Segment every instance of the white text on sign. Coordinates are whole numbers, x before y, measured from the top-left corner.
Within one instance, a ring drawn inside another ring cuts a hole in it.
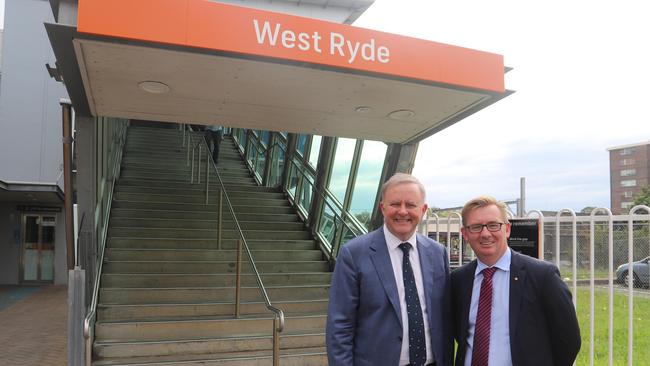
[[[253,20],[258,44],[268,44],[273,47],[280,46],[289,49],[295,48],[306,52],[312,50],[317,53],[323,54],[321,44],[322,36],[316,31],[311,33],[301,32],[297,33],[289,29],[282,29],[281,23],[276,23],[273,27],[268,21],[264,21],[261,27],[257,19]],[[366,61],[373,62],[388,63],[390,60],[390,50],[385,46],[377,46],[374,37],[367,42],[353,42],[346,39],[344,35],[332,31],[329,36],[329,47],[326,48],[331,55],[337,55],[344,58],[351,64],[360,58]]]

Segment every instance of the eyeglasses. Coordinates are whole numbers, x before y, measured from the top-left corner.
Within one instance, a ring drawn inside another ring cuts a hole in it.
[[[505,223],[495,222],[491,222],[487,224],[477,224],[466,226],[467,230],[472,233],[478,233],[482,232],[483,228],[486,227],[489,232],[496,232],[500,230],[504,224]]]

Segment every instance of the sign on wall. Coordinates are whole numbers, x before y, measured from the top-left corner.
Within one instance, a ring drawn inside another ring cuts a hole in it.
[[[508,240],[508,243],[511,249],[517,252],[539,259],[540,255],[539,246],[540,240],[539,219],[518,218],[516,219],[509,219],[511,226],[510,236]]]

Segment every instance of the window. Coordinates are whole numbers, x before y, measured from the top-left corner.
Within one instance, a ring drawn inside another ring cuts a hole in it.
[[[635,179],[631,179],[633,180],[622,180],[621,182],[621,186],[624,187],[633,187],[637,185],[637,183]]]
[[[305,151],[307,140],[308,135],[303,134],[299,134],[297,139],[296,150],[301,156],[305,156]]]
[[[625,148],[619,151],[621,156],[628,155],[632,154],[634,152],[634,148]]]
[[[624,169],[620,171],[620,176],[625,177],[629,176],[633,176],[636,175],[636,169]]]
[[[343,203],[347,188],[356,143],[356,139],[343,138],[339,138],[337,143],[334,161],[332,171],[328,188],[341,203]]]
[[[621,208],[624,209],[629,209],[631,206],[632,208],[633,202],[622,202],[621,204]]]
[[[349,211],[356,217],[358,221],[365,225],[366,229],[370,230],[370,220],[373,209],[375,205],[375,198],[378,189],[387,148],[386,143],[375,141],[364,141],[361,157],[351,203]]]
[[[315,136],[312,136],[312,140],[309,159],[309,163],[315,168],[317,167],[319,155],[320,153],[320,146],[322,137],[317,135],[313,135]]]
[[[632,198],[634,196],[633,192],[629,191],[625,191],[623,194],[623,197],[628,198]]]
[[[620,165],[624,166],[628,165],[632,165],[635,164],[635,159],[623,159],[620,161]]]

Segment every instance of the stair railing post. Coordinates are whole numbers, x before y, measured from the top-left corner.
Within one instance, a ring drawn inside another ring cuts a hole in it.
[[[205,196],[205,203],[207,206],[209,198],[209,164],[210,160],[209,151],[210,150],[206,149],[206,177]]]
[[[193,184],[194,182],[194,155],[195,157],[194,149],[192,149],[191,167],[191,176],[190,183]],[[188,152],[189,154],[189,149]]]
[[[197,167],[198,174],[197,183],[200,184],[201,182],[201,167],[202,149],[202,144],[199,144],[198,156]]]
[[[223,209],[222,211],[223,204],[222,206],[223,198],[223,191],[220,187],[219,192],[219,207],[218,216],[219,214],[218,223],[218,238],[217,245],[219,250],[221,250],[222,246],[222,217]]]
[[[273,321],[273,366],[279,366],[279,357],[280,347],[279,334],[278,330],[280,326],[279,323],[279,315],[275,313]]]
[[[182,147],[185,147],[186,142],[185,139],[186,132],[186,128],[185,124],[181,124],[182,134]]]
[[[187,138],[187,144],[186,149],[187,147],[187,152],[186,156],[187,156],[186,162],[186,166],[190,164],[190,154],[191,136],[189,132],[188,131]]]
[[[241,292],[240,294],[241,280],[241,265],[242,243],[242,239],[238,239],[237,245],[236,268],[236,293],[235,314],[235,318],[240,318],[240,300]]]

